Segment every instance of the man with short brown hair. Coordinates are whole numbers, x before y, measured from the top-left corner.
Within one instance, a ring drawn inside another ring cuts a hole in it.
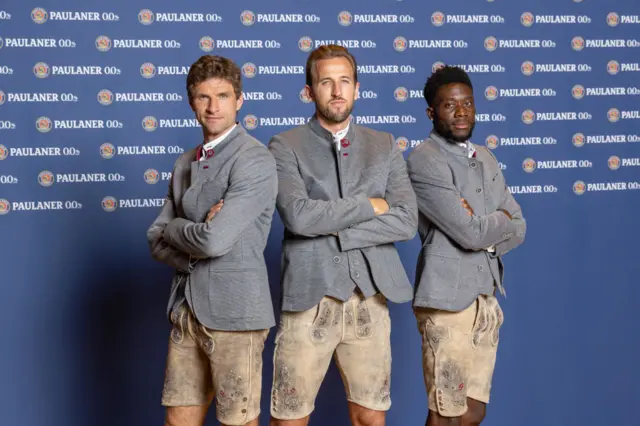
[[[215,397],[217,418],[224,425],[258,425],[262,372],[262,351],[269,328],[275,324],[266,267],[263,254],[271,224],[277,189],[275,162],[265,146],[248,134],[235,119],[243,103],[240,70],[236,64],[224,57],[204,55],[191,66],[187,79],[189,103],[203,131],[203,142],[179,157],[175,164],[166,201],[159,215],[148,230],[148,238],[153,258],[176,269],[167,310],[173,329],[170,336],[162,404],[167,406],[165,426],[202,426],[211,401]]]
[[[351,112],[358,95],[357,66],[354,57],[343,47],[332,45],[315,49],[307,59],[306,92],[316,105],[316,112],[310,122],[273,137],[268,146],[277,162],[279,188],[277,207],[285,227],[282,262],[282,313],[276,340],[271,406],[272,424],[278,426],[303,426],[308,423],[318,391],[334,354],[344,380],[351,422],[356,426],[380,426],[385,424],[385,413],[391,406],[390,389],[391,372],[390,321],[386,299],[399,303],[411,300],[413,291],[393,243],[414,238],[417,225],[417,206],[407,173],[404,159],[392,135],[363,127],[351,122]]]

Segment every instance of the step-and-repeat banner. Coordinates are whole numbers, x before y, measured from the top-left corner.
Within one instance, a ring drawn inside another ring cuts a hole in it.
[[[168,327],[163,314],[172,271],[150,260],[144,232],[163,204],[174,161],[183,151],[201,142],[201,130],[188,105],[185,80],[190,64],[205,53],[231,57],[242,68],[245,102],[238,119],[263,144],[273,135],[308,121],[314,106],[303,92],[305,59],[312,49],[332,42],[346,47],[356,56],[361,87],[353,118],[356,123],[392,133],[405,155],[421,143],[431,128],[421,90],[430,72],[445,64],[459,65],[471,75],[478,109],[473,142],[489,147],[499,160],[511,191],[522,205],[530,226],[526,244],[505,258],[509,298],[503,302],[506,318],[487,425],[597,425],[630,419],[637,398],[637,349],[628,312],[640,306],[630,273],[638,268],[631,239],[639,237],[635,222],[640,184],[640,5],[636,1],[556,0],[552,1],[460,0],[297,1],[187,2],[156,1],[145,4],[120,0],[108,3],[7,1],[0,4],[0,225],[2,240],[3,348],[1,352],[3,421],[7,426],[139,424],[161,423],[163,413],[159,405]],[[424,424],[426,399],[421,376],[419,336],[408,304],[392,307],[394,355],[390,425]],[[336,371],[332,369],[320,395],[312,424],[348,425],[343,391]],[[267,250],[274,302],[277,308],[282,225],[276,215]],[[266,350],[262,424],[267,424],[273,335]],[[408,275],[413,278],[419,241],[398,244]],[[598,401],[588,411],[580,404],[589,400]]]

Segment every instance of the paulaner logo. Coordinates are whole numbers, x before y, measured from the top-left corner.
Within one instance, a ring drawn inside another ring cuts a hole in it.
[[[103,198],[101,204],[103,209],[107,212],[112,212],[116,210],[117,206],[117,201],[114,197],[108,196]]]
[[[487,100],[492,101],[498,98],[498,89],[494,86],[490,86],[485,89],[485,96]]]
[[[257,73],[257,68],[254,63],[248,62],[243,65],[242,70],[243,75],[247,78],[254,78]]]
[[[53,185],[54,181],[54,176],[52,172],[48,171],[43,171],[41,172],[40,172],[37,179],[39,184],[44,187],[49,187]]]
[[[535,66],[533,62],[529,61],[526,61],[522,63],[521,68],[522,73],[526,76],[531,76],[535,71]]]
[[[110,143],[107,142],[102,144],[99,151],[101,156],[106,159],[111,159],[116,153],[115,146]]]
[[[617,170],[620,168],[621,162],[620,158],[619,157],[614,155],[614,156],[609,157],[608,162],[608,167],[612,170]]]
[[[113,94],[110,90],[104,89],[98,93],[97,98],[98,102],[102,105],[107,106],[112,104],[114,98]]]
[[[408,45],[406,38],[402,37],[396,37],[394,40],[393,45],[395,50],[399,52],[402,52],[406,50]]]
[[[530,158],[528,158],[523,161],[522,166],[524,171],[528,173],[532,173],[536,168],[536,161]]]
[[[250,26],[254,24],[256,19],[255,14],[251,11],[247,10],[242,12],[240,17],[242,24],[246,26]]]
[[[581,99],[585,96],[585,88],[581,85],[575,85],[572,89],[572,96],[576,99],[580,100]]]
[[[579,181],[575,181],[573,185],[573,190],[576,195],[581,195],[585,193],[586,191],[586,185],[583,181],[577,180]]]
[[[618,14],[614,12],[612,12],[608,14],[606,19],[607,23],[610,27],[615,27],[620,24],[620,19]]]
[[[399,137],[396,139],[396,143],[399,149],[403,152],[407,150],[409,145],[409,141],[407,138],[403,137]]]
[[[4,160],[8,157],[9,153],[9,150],[4,145],[0,144],[0,161],[3,160]]]
[[[485,141],[487,146],[488,147],[493,150],[494,148],[495,150],[498,146],[499,139],[498,138],[496,135],[488,135]]]
[[[38,78],[45,78],[49,76],[50,74],[50,70],[49,66],[45,63],[43,62],[39,62],[34,65],[33,69],[34,75]]]
[[[572,142],[574,146],[580,148],[580,147],[584,146],[586,139],[583,133],[575,133],[572,138]]]
[[[46,10],[42,8],[37,7],[32,10],[31,15],[32,20],[37,24],[42,24],[46,22],[48,17],[48,14]]]
[[[0,199],[0,215],[4,215],[10,212],[10,204],[8,200],[4,199]]]
[[[535,19],[533,14],[529,12],[526,12],[521,15],[521,22],[523,26],[527,27],[531,27],[533,24]]]
[[[525,110],[522,114],[522,121],[526,124],[532,124],[535,120],[535,114],[532,110],[528,109],[530,110]]]
[[[245,116],[243,120],[244,127],[249,130],[253,130],[257,128],[258,124],[258,120],[256,116],[255,115],[249,114],[249,115]]]
[[[353,18],[350,12],[346,11],[343,11],[339,13],[338,18],[338,23],[343,26],[348,26],[352,24],[353,20]]]
[[[95,44],[97,49],[102,52],[105,52],[110,50],[112,46],[112,43],[110,38],[106,36],[100,36],[96,38]]]
[[[152,11],[148,9],[143,9],[139,12],[138,17],[138,19],[141,24],[145,25],[149,25],[153,23],[154,21],[154,15]]]
[[[620,117],[620,111],[616,108],[610,108],[607,114],[608,119],[611,123],[615,123],[619,121]]]
[[[39,117],[36,121],[36,127],[38,131],[42,133],[46,133],[50,131],[52,128],[52,121],[47,117],[42,116],[44,117]]]
[[[484,42],[484,46],[487,51],[494,51],[497,49],[498,43],[497,39],[495,37],[491,36],[492,37],[487,37]]]
[[[155,117],[151,116],[145,116],[142,121],[142,126],[145,131],[149,132],[153,131],[157,129],[158,123]]]
[[[146,183],[151,184],[156,184],[159,180],[159,174],[157,170],[153,169],[147,169],[144,173],[144,179]]]
[[[214,50],[214,46],[215,46],[214,40],[212,38],[208,36],[203,36],[199,41],[199,45],[201,50],[205,52],[210,52]]]
[[[304,52],[310,52],[313,48],[313,41],[310,37],[304,36],[299,39],[298,44],[299,49]]]
[[[439,27],[443,26],[445,22],[445,15],[441,12],[437,11],[432,14],[431,18],[431,22],[434,26]]]
[[[149,62],[145,62],[145,63],[141,65],[140,70],[141,76],[147,79],[153,78],[156,74],[156,68],[153,64]]]
[[[395,99],[400,102],[403,102],[407,100],[409,96],[409,94],[408,90],[404,87],[399,87],[395,89],[394,94]]]
[[[620,66],[618,62],[614,60],[612,60],[608,62],[607,67],[607,72],[611,75],[616,75],[618,74],[620,70]]]
[[[571,43],[572,47],[575,51],[581,51],[583,50],[585,46],[585,39],[579,36],[577,36],[572,39]]]

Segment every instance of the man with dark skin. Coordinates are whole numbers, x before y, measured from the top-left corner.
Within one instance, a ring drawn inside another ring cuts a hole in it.
[[[429,408],[426,426],[478,426],[484,418],[489,398],[499,339],[499,333],[504,317],[495,295],[496,288],[504,296],[502,255],[523,243],[527,226],[520,207],[510,193],[496,158],[487,148],[475,145],[470,142],[475,123],[475,108],[472,84],[467,74],[460,68],[447,66],[438,70],[428,79],[423,93],[428,104],[427,114],[433,123],[432,133],[408,156],[408,170],[417,199],[419,214],[419,232],[422,244],[417,267],[414,303],[414,311],[422,338],[423,365]]]

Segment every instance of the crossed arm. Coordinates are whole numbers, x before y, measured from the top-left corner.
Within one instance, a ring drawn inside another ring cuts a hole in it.
[[[445,159],[419,148],[409,156],[408,163],[409,175],[417,197],[419,211],[435,224],[439,229],[465,249],[477,251],[483,250],[494,245],[496,250],[494,255],[498,256],[505,253],[505,249],[512,248],[521,243],[524,236],[524,222],[520,208],[515,201],[505,186],[505,194],[498,210],[486,215],[478,215],[474,214],[454,184],[452,173]]]
[[[173,185],[172,180],[170,180],[166,199],[160,213],[148,229],[147,234],[147,238],[151,253],[153,259],[166,264],[182,272],[190,272],[191,267],[189,255],[169,245],[163,238],[163,233],[165,228],[170,221],[176,218],[174,197],[173,194]]]
[[[309,237],[314,237],[337,234],[343,251],[413,238],[417,228],[417,208],[415,204],[415,197],[406,173],[406,167],[400,151],[393,151],[392,168],[389,177],[385,199],[369,198],[363,194],[328,201],[312,199],[308,195],[304,181],[301,175],[295,154],[276,136],[269,142],[269,148],[276,161],[278,176],[278,188],[277,207],[284,224],[293,234]]]
[[[267,208],[274,203],[277,190],[277,182],[275,170],[275,163],[271,155],[262,147],[256,147],[248,150],[237,159],[230,174],[230,184],[224,196],[224,201],[212,207],[205,222],[197,223],[184,218],[176,217],[174,211],[170,211],[163,217],[164,209],[157,221],[152,226],[157,240],[158,228],[164,225],[161,234],[162,242],[178,253],[200,259],[219,257],[229,252],[240,237],[243,231]],[[171,212],[173,216],[169,219]]]

